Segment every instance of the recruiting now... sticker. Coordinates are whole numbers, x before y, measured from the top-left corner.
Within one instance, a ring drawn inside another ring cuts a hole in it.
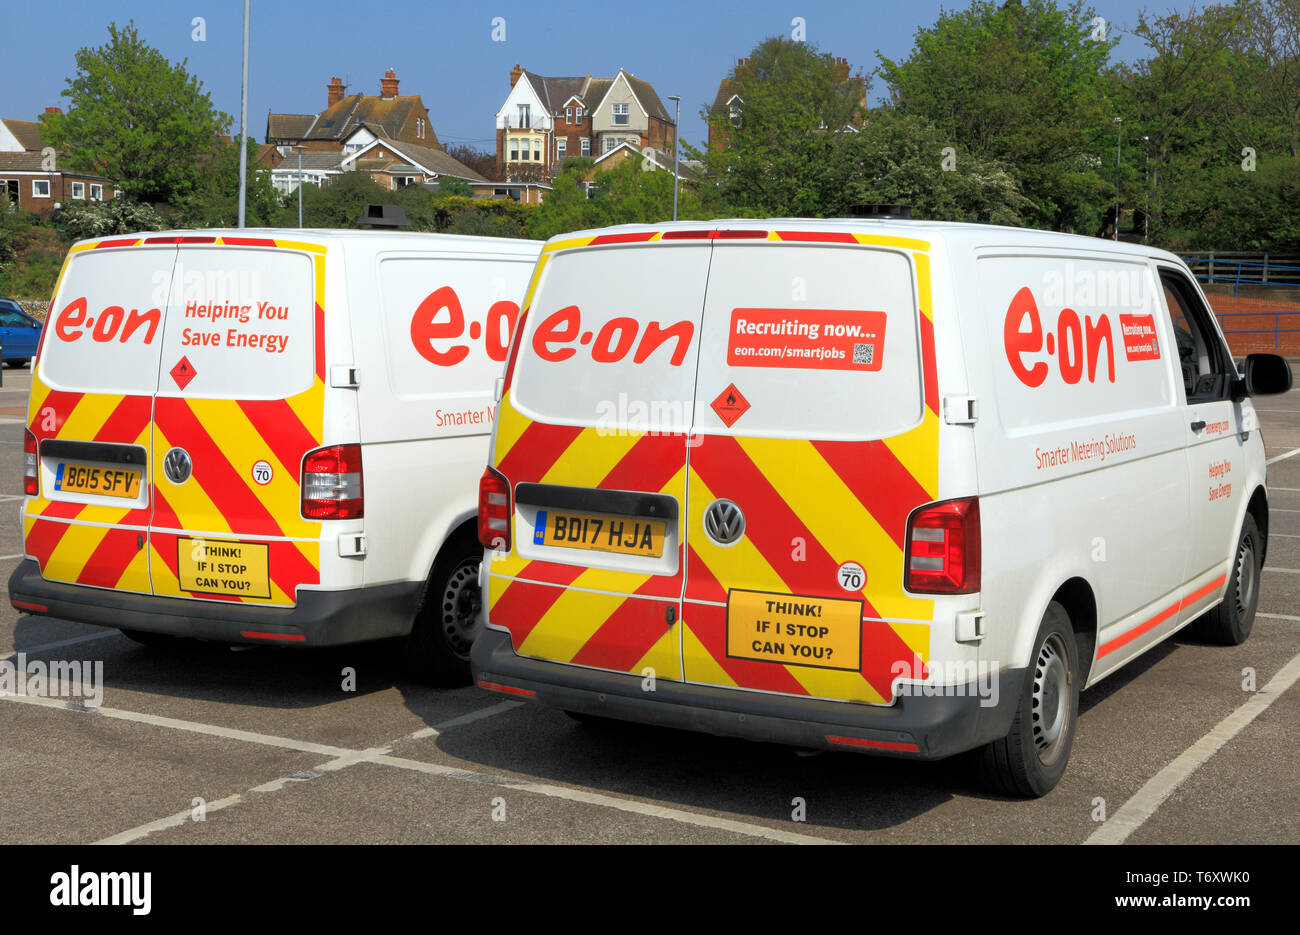
[[[796,369],[821,369],[877,371],[881,368],[887,314],[881,311],[735,308],[732,313],[728,345],[727,363],[731,366],[743,366]]]

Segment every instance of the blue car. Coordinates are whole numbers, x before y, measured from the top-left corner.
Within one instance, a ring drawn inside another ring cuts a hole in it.
[[[36,354],[42,331],[42,323],[24,312],[19,304],[12,299],[0,298],[0,354],[5,365],[16,368],[26,365]]]

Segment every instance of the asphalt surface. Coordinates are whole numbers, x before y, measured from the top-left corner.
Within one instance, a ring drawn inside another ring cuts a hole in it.
[[[1300,719],[1300,688],[1266,689],[1272,678],[1293,679],[1300,662],[1300,452],[1300,406],[1300,391],[1257,401],[1271,465],[1272,529],[1253,636],[1239,648],[1212,647],[1176,636],[1085,694],[1070,766],[1054,792],[1033,802],[983,792],[963,758],[921,764],[841,753],[804,756],[790,748],[631,725],[593,727],[474,688],[438,691],[406,680],[390,645],[307,652],[261,647],[240,651],[201,642],[167,649],[141,647],[114,631],[0,609],[0,658],[103,662],[104,690],[97,709],[67,698],[0,696],[0,841],[11,843],[694,843],[1077,843],[1115,838],[1133,843],[1300,843],[1300,789],[1295,725]],[[29,373],[6,370],[0,401],[0,572],[7,577],[21,557],[20,494],[22,427]],[[356,691],[342,689],[346,667],[356,670]],[[1242,689],[1249,668],[1258,691]]]

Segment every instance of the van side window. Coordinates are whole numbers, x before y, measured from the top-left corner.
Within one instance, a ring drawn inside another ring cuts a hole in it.
[[[1211,314],[1186,276],[1170,269],[1160,269],[1160,275],[1166,308],[1171,318],[1186,396],[1189,402],[1204,402],[1230,398],[1232,384],[1235,373],[1230,357],[1213,323]]]

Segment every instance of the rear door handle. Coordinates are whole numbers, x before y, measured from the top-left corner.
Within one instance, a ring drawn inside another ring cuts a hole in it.
[[[1190,427],[1195,432],[1199,432],[1205,429],[1206,425],[1206,422],[1202,420],[1192,421]]]

